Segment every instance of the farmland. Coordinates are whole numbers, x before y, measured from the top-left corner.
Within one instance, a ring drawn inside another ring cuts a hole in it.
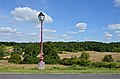
[[[90,56],[89,60],[92,61],[102,61],[102,58],[106,55],[112,55],[113,59],[116,60],[120,60],[120,53],[112,52],[98,52],[92,51],[88,51],[86,52],[90,54]],[[81,52],[65,52],[64,50],[63,54],[59,54],[59,55],[61,59],[66,58],[71,58],[71,56],[81,57],[79,56],[81,56]]]

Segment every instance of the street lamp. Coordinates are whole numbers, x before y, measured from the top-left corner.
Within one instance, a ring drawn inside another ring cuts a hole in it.
[[[40,14],[39,13],[38,18],[41,23],[41,26],[40,33],[41,31],[40,35],[40,39],[41,37],[40,42],[40,62],[38,64],[38,69],[44,70],[45,68],[45,62],[42,60],[44,60],[43,53],[43,40],[42,42],[43,38],[43,22],[45,18],[45,16],[41,11]]]

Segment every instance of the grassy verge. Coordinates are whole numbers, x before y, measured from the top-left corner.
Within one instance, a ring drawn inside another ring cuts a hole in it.
[[[76,74],[89,73],[120,73],[120,67],[119,69],[115,69],[101,68],[84,68],[86,67],[76,70],[78,69],[73,69],[69,67],[66,68],[52,67],[48,69],[42,70],[38,70],[37,67],[33,68],[18,68],[4,67],[0,67],[0,73],[31,73],[35,74],[33,73],[42,74],[50,74],[48,73],[54,74],[54,73],[58,74],[62,74],[67,73],[71,74],[78,73]]]

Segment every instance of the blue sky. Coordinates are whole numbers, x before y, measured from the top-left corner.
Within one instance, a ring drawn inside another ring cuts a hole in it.
[[[90,41],[109,42],[120,42],[120,0],[0,0],[0,41],[6,41],[25,42],[37,42],[39,41],[40,23],[38,20],[38,15],[41,10],[45,15],[44,28],[44,41]]]

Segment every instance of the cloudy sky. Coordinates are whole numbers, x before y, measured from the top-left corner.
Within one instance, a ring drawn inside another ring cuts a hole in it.
[[[44,41],[90,41],[109,42],[120,42],[120,0],[0,0],[0,41],[6,41],[25,42],[38,42],[39,40],[40,30],[40,23],[38,20],[38,15],[41,11],[45,14],[44,29]]]

